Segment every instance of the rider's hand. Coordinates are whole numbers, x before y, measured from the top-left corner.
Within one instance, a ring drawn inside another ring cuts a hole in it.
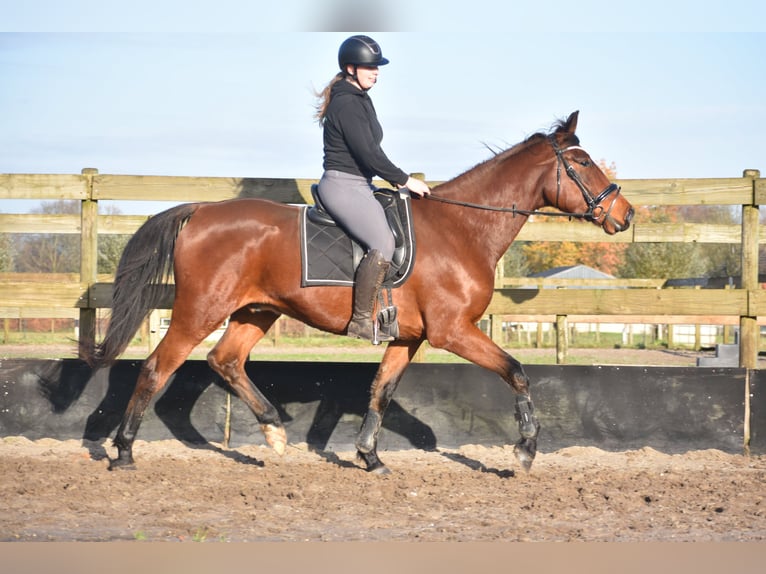
[[[404,187],[408,188],[410,192],[418,196],[418,197],[422,197],[431,193],[429,186],[423,181],[417,178],[409,177]]]

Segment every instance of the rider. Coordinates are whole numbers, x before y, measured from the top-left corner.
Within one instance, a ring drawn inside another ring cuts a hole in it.
[[[375,302],[394,252],[395,243],[382,208],[373,195],[375,188],[371,179],[377,176],[400,188],[406,187],[411,192],[421,197],[430,193],[428,185],[421,180],[410,177],[390,161],[380,146],[383,132],[368,92],[376,83],[380,67],[390,62],[383,57],[380,46],[371,37],[355,34],[341,44],[338,55],[340,71],[318,96],[316,117],[323,129],[324,155],[324,172],[318,186],[318,196],[325,208],[341,228],[366,249],[366,255],[356,271],[354,293],[353,314],[346,333],[355,338],[374,340],[372,313]]]

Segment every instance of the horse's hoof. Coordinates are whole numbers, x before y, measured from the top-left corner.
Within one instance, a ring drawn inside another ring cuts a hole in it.
[[[128,461],[120,459],[110,459],[108,469],[110,471],[120,470],[121,471],[133,471],[137,469],[135,463],[131,460]]]
[[[381,475],[390,474],[390,470],[385,465],[378,457],[374,449],[369,451],[360,450],[357,446],[357,460],[364,463],[366,468],[365,469],[368,473]]]
[[[525,472],[529,472],[535,457],[535,452],[530,450],[527,445],[522,442],[515,445],[514,449],[514,453],[521,465]]]
[[[287,441],[286,432],[284,427],[267,424],[261,427],[267,442],[274,450],[278,455],[282,456],[285,452]]]

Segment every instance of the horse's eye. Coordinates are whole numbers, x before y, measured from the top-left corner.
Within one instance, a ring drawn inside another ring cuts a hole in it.
[[[584,160],[579,160],[578,162],[581,166],[586,167],[586,168],[591,166],[592,164],[592,162],[588,159],[582,159]]]

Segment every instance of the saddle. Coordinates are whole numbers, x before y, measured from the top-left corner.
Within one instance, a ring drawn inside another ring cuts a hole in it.
[[[322,205],[317,193],[317,185],[313,184],[311,190],[315,204],[311,206],[302,206],[300,214],[301,224],[301,286],[353,286],[356,269],[366,253],[364,248],[351,238],[332,218]],[[389,270],[384,280],[383,287],[389,289],[401,286],[412,272],[415,256],[415,240],[411,210],[411,198],[408,192],[385,189],[377,189],[374,195],[384,209],[386,217],[395,239],[395,249]]]

